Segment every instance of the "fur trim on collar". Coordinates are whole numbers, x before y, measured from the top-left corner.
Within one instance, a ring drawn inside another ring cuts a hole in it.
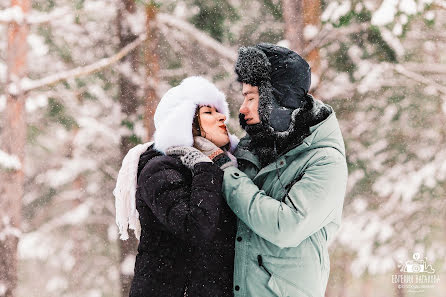
[[[312,107],[297,109],[292,112],[292,120],[289,127],[286,131],[280,132],[276,131],[262,120],[260,123],[253,125],[246,125],[245,129],[250,138],[250,142],[248,144],[246,149],[256,153],[263,168],[264,167],[276,159],[280,155],[301,144],[305,138],[311,134],[310,127],[315,125],[326,119],[330,115],[331,111],[328,107],[319,100],[314,100],[312,96],[308,95],[308,104]]]

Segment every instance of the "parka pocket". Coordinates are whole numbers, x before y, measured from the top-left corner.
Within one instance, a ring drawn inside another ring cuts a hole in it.
[[[322,283],[325,288],[327,284],[330,272],[330,262],[328,250],[327,237],[325,228],[321,228],[317,233],[316,236],[317,240],[319,243],[320,248],[321,266],[321,273]]]
[[[321,228],[318,232],[316,232],[315,236],[319,245],[321,260],[321,266],[323,270],[326,270],[330,268],[329,256],[328,251],[328,247],[325,228]]]
[[[269,279],[267,285],[268,288],[279,297],[312,297],[301,289],[298,284],[287,278],[290,276],[288,270],[298,266],[298,258],[281,258],[264,255],[258,255],[258,263],[261,268],[269,275]],[[284,265],[288,267],[288,269],[282,269]]]

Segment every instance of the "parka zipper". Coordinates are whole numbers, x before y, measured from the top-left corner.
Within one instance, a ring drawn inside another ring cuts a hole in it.
[[[187,297],[188,295],[188,289],[189,283],[191,276],[191,271],[188,271],[188,273],[186,275],[185,285],[183,295],[183,297]]]
[[[291,198],[288,194],[292,186],[302,178],[304,174],[304,172],[301,173],[297,178],[292,181],[286,186],[284,186],[280,178],[280,174],[278,165],[277,164],[278,155],[277,152],[276,143],[274,140],[274,150],[276,157],[275,161],[276,171],[277,178],[282,188],[285,192],[285,194],[281,200],[280,198],[280,206],[282,210],[282,203],[284,203],[286,198],[288,198],[288,199],[295,210],[296,211],[303,215],[302,211],[301,211],[296,207]]]

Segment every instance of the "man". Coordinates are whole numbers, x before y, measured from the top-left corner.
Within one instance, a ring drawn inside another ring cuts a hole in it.
[[[311,70],[306,61],[293,51],[275,45],[262,43],[255,46],[240,48],[235,70],[243,87],[244,101],[240,108],[240,122],[247,134],[240,142],[235,153],[239,166],[226,168],[224,174],[223,191],[228,204],[239,219],[237,232],[234,279],[234,296],[264,297],[269,296],[307,296],[320,297],[324,296],[330,269],[328,246],[340,225],[347,178],[347,169],[343,139],[333,108],[309,96]]]

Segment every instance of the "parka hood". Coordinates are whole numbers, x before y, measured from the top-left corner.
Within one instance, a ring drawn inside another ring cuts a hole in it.
[[[305,138],[301,144],[291,149],[284,154],[284,156],[290,156],[302,153],[311,149],[327,147],[331,147],[337,150],[345,157],[346,154],[345,147],[340,127],[334,110],[329,104],[320,103],[315,106],[315,108],[319,108],[321,104],[330,110],[330,114],[327,118],[315,125],[309,127],[309,129],[311,134]],[[247,160],[255,165],[260,169],[262,167],[260,163],[259,158],[256,154],[249,149],[250,143],[252,140],[248,133],[242,138],[241,138],[236,152],[238,157]]]
[[[315,125],[310,127],[311,134],[307,137],[306,137],[301,145],[289,151],[285,155],[300,153],[304,151],[316,148],[331,147],[337,150],[345,157],[346,153],[345,150],[345,146],[340,127],[337,119],[336,114],[331,106],[327,104],[323,104],[330,109],[331,113],[326,119]]]

